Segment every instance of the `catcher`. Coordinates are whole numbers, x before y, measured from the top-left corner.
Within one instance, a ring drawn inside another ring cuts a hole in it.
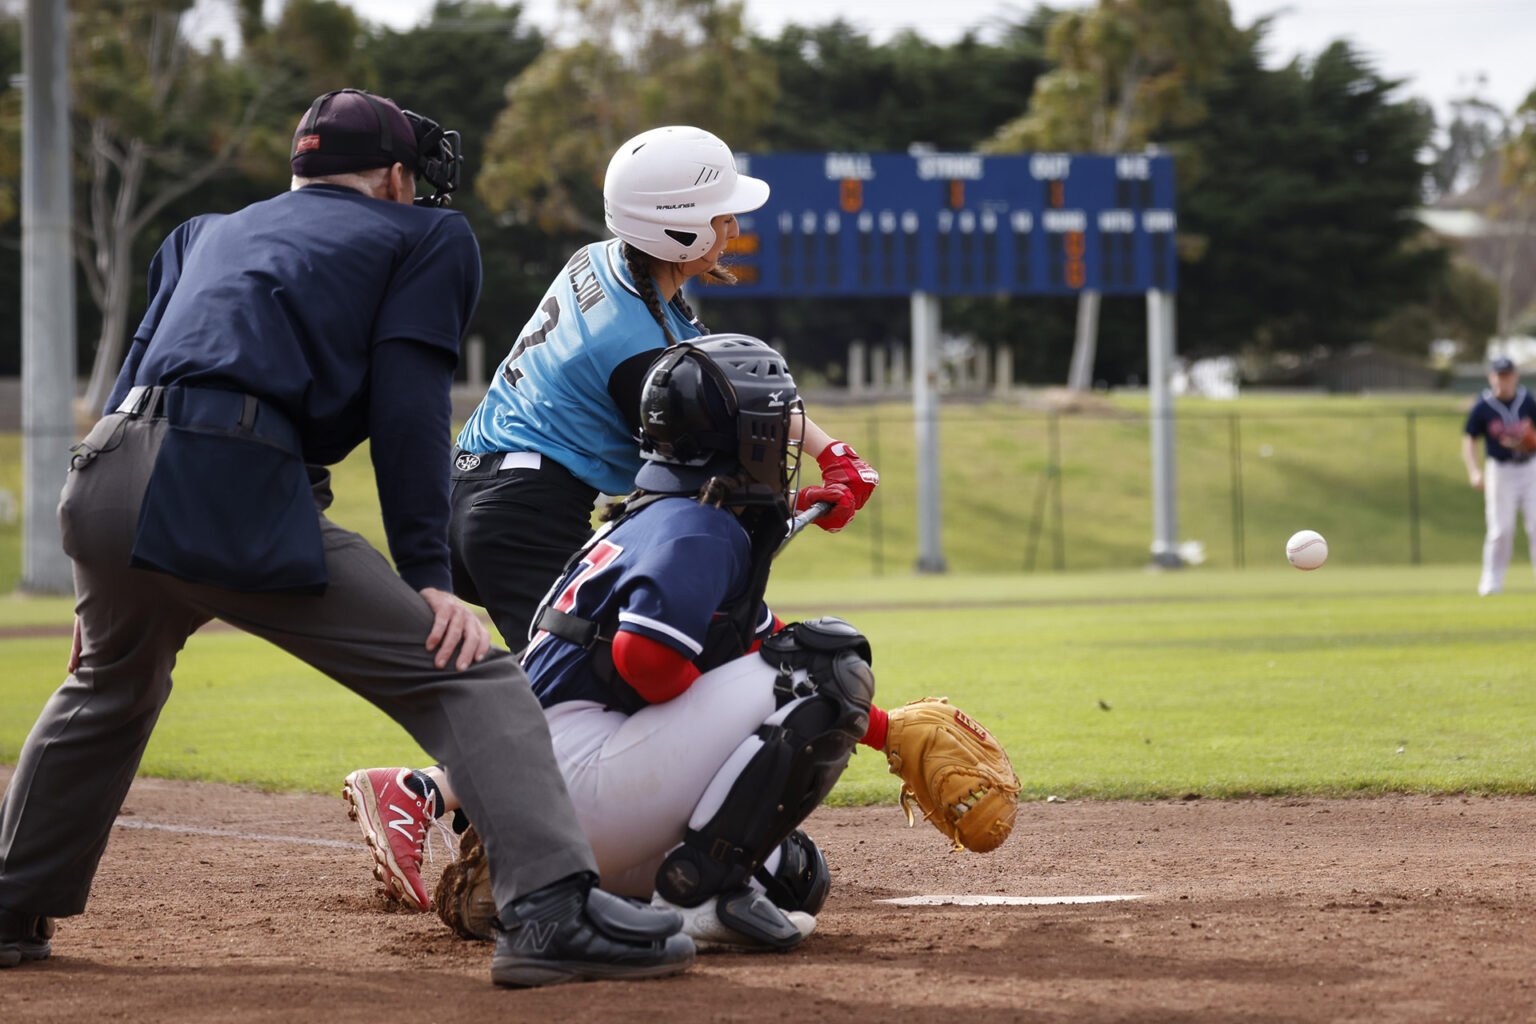
[[[524,666],[546,714],[562,774],[597,859],[604,890],[678,909],[700,948],[789,949],[811,933],[831,882],[825,859],[799,826],[831,790],[859,742],[885,752],[903,781],[903,804],[913,801],[956,844],[987,851],[1003,841],[1011,830],[1019,786],[1003,752],[981,728],[940,699],[916,702],[887,713],[874,705],[870,644],[845,621],[826,619],[782,625],[762,603],[772,557],[784,539],[798,474],[798,398],[781,356],[757,339],[724,334],[668,349],[647,372],[641,398],[644,458],[635,493],[609,509],[609,521],[571,561],[539,610]],[[344,792],[377,860],[376,873],[407,905],[428,907],[418,868],[429,821],[458,805],[449,778],[433,768],[359,771],[348,777]],[[484,895],[489,876],[471,833],[437,888],[439,913],[461,934],[490,937],[495,908]],[[369,801],[381,788],[396,798]]]

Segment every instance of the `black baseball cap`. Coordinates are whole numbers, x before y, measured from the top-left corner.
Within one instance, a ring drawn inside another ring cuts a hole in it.
[[[402,109],[392,101],[361,90],[348,88],[327,93],[316,99],[299,123],[294,136],[291,158],[292,173],[300,177],[311,178],[369,170],[401,163],[414,174],[419,165],[416,132]]]
[[[1494,373],[1504,373],[1515,372],[1517,368],[1513,360],[1507,357],[1497,357],[1490,361],[1490,371]]]

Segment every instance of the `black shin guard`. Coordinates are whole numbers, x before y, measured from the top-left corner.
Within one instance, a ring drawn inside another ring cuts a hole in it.
[[[772,851],[821,803],[843,772],[859,738],[866,732],[873,685],[866,641],[843,622],[834,619],[842,629],[834,632],[814,623],[793,625],[764,645],[763,657],[779,669],[780,708],[754,735],[761,745],[738,774],[718,811],[703,827],[688,830],[682,844],[670,853],[657,873],[657,892],[677,906],[692,907],[717,894],[742,886]],[[797,641],[796,630],[812,633],[809,643]]]

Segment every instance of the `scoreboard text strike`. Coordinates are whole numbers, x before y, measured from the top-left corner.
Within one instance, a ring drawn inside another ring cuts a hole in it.
[[[1088,288],[1112,295],[1176,290],[1174,181],[1170,156],[1037,154],[990,156],[963,154],[825,153],[737,156],[740,171],[765,179],[773,192],[764,208],[740,217],[741,236],[730,245],[727,263],[740,282],[736,287],[708,287],[708,298],[776,296],[899,296],[921,291],[941,295],[1070,294]]]

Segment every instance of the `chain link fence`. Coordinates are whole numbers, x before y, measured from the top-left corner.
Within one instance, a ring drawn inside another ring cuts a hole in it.
[[[1230,569],[1284,565],[1284,541],[1298,529],[1316,529],[1330,541],[1330,565],[1477,563],[1483,536],[1482,497],[1468,486],[1459,453],[1462,411],[1373,407],[1356,399],[1337,411],[1225,411],[1181,405],[1176,412],[1178,532],[1186,562]],[[940,422],[943,555],[951,573],[1058,572],[1138,568],[1148,565],[1153,532],[1149,425],[1145,412],[1034,412],[1006,405],[945,404]],[[913,572],[918,550],[914,429],[910,408],[812,405],[812,414],[830,433],[853,444],[883,475],[875,497],[840,536],[828,537],[815,530],[786,549],[775,572],[786,577],[875,577]],[[0,593],[12,589],[21,575],[21,435],[0,431]],[[337,472],[336,518],[385,549],[366,453],[358,451]],[[58,439],[62,459],[75,437]],[[808,458],[804,476],[817,478]]]
[[[1373,409],[1356,400],[1346,410],[1293,412],[1178,410],[1175,416],[1179,540],[1185,563],[1231,568],[1284,565],[1284,541],[1298,529],[1315,529],[1329,540],[1333,564],[1372,565],[1477,562],[1483,535],[1482,496],[1468,486],[1459,448],[1464,413],[1455,410]],[[949,405],[940,424],[943,554],[949,570],[960,572],[1055,572],[1143,567],[1149,563],[1153,533],[1149,424],[1145,412],[1033,412],[1005,407]],[[848,575],[906,573],[917,563],[917,528],[913,428],[909,410],[822,407],[812,413],[831,433],[854,444],[883,473],[880,490],[838,541],[784,554],[785,570],[800,576],[839,570]]]

